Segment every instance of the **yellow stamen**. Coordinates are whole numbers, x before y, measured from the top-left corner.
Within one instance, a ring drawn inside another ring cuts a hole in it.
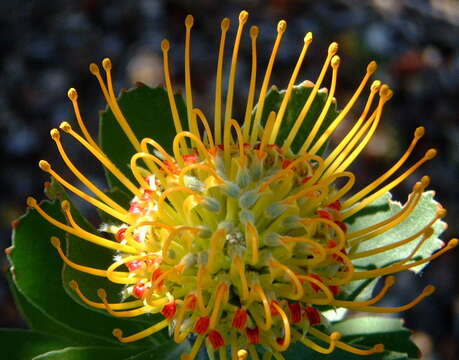
[[[51,137],[55,142],[59,152],[62,158],[67,166],[78,179],[94,193],[97,197],[103,201],[111,207],[119,212],[123,213],[127,211],[114,201],[98,188],[86,177],[78,170],[69,158],[66,153],[64,149],[60,140],[60,132],[56,129],[52,129],[50,132]],[[97,146],[95,148],[99,149]]]
[[[167,184],[163,174],[159,170],[157,167],[158,164],[160,168],[170,176],[173,176],[173,174],[167,166],[160,159],[155,156],[148,153],[138,152],[131,157],[130,164],[131,171],[135,178],[139,184],[143,189],[152,189],[142,173],[139,169],[137,162],[140,159],[146,159],[152,161],[157,165],[152,166],[150,169],[155,176],[159,179],[162,184]],[[154,192],[152,194],[155,198],[158,195]]]
[[[273,302],[272,305],[274,308],[279,314],[282,320],[283,325],[284,329],[284,336],[282,344],[278,344],[276,340],[271,339],[271,346],[277,351],[281,352],[287,350],[290,344],[291,340],[291,330],[290,323],[287,316],[283,310],[277,303]]]
[[[366,73],[359,86],[349,101],[344,108],[333,121],[324,132],[319,139],[315,144],[310,151],[312,153],[316,153],[322,146],[325,142],[329,138],[336,128],[347,115],[359,97],[369,79],[376,70],[377,68],[376,62],[372,61],[367,67]],[[332,62],[333,65],[333,59]]]
[[[77,294],[82,301],[86,304],[92,307],[100,309],[104,309],[105,307],[104,303],[95,302],[90,300],[83,294],[79,288],[78,283],[74,280],[69,281],[69,285]],[[112,309],[121,310],[129,309],[138,307],[143,305],[143,300],[136,300],[134,301],[129,301],[121,303],[114,303],[110,304]]]
[[[240,44],[242,34],[244,26],[248,19],[248,15],[247,11],[241,11],[239,15],[239,24],[233,49],[231,64],[228,83],[228,87],[226,101],[225,112],[225,116],[224,120],[226,124],[232,117],[232,111],[234,91],[234,86],[236,74],[237,66],[238,55]]]
[[[331,104],[334,98],[334,92],[335,94],[338,72],[340,63],[340,59],[338,55],[334,55],[331,61],[332,71],[332,77],[330,89],[328,93],[327,99],[318,118],[315,122],[313,127],[303,144],[299,151],[300,154],[305,152],[311,146],[312,142],[316,136],[327,114]],[[308,151],[312,154],[314,152]]]
[[[265,148],[268,144],[270,135],[275,124],[276,118],[276,113],[273,111],[271,111],[268,116],[267,120],[262,137],[262,138],[259,150],[260,153],[263,153]]]
[[[246,347],[248,347],[249,352],[252,359],[253,360],[259,360],[258,352],[257,351],[255,346],[250,344]]]
[[[189,354],[185,354],[181,355],[181,360],[194,360],[198,353],[200,349],[205,338],[205,336],[199,335],[195,341],[195,342],[192,347],[191,351]]]
[[[207,269],[210,275],[211,274],[216,270],[214,269],[217,255],[217,248],[223,246],[225,237],[227,232],[223,229],[218,229],[220,230],[215,231],[210,241],[210,247],[208,257],[208,262]]]
[[[242,301],[246,301],[249,297],[249,292],[247,280],[245,274],[244,264],[239,256],[235,256],[233,263],[239,275],[241,281],[241,285],[242,293],[240,296]]]
[[[197,277],[196,295],[198,308],[203,317],[208,315],[210,311],[210,304],[209,302],[207,308],[204,303],[204,299],[202,293],[203,288],[204,276],[207,272],[206,268],[204,266],[200,266],[198,270]]]
[[[93,147],[85,140],[81,136],[74,132],[70,125],[66,122],[62,122],[60,127],[64,132],[68,133],[73,137],[79,142],[101,162],[107,169],[135,195],[139,196],[141,195],[137,187],[116,167],[109,159],[104,153]]]
[[[312,304],[321,305],[326,305],[330,304],[334,301],[334,297],[332,293],[328,287],[321,281],[311,276],[305,275],[297,275],[298,280],[299,279],[306,280],[306,281],[315,285],[320,288],[320,289],[323,293],[325,296],[325,298],[321,297],[305,297],[304,300]]]
[[[298,132],[305,118],[308,113],[313,102],[320,87],[331,60],[338,50],[338,45],[335,41],[329,45],[327,57],[324,63],[320,73],[314,86],[305,104],[302,109],[282,147],[282,150],[287,153]]]
[[[184,131],[177,134],[174,139],[173,144],[173,152],[176,160],[180,167],[184,166],[183,154],[180,150],[182,144],[180,141],[182,138],[187,137],[193,140],[194,144],[197,148],[202,158],[206,158],[210,162],[210,156],[205,145],[201,141],[198,137],[190,132]]]
[[[266,93],[268,89],[271,74],[280,44],[281,41],[287,27],[287,23],[283,20],[278,23],[277,30],[277,35],[270,58],[268,64],[265,75],[262,85],[257,106],[257,110],[255,115],[253,127],[250,139],[250,143],[253,145],[258,137],[258,133],[260,124],[261,117],[263,112],[264,104],[266,97]]]
[[[272,326],[272,319],[270,305],[267,297],[262,287],[257,283],[256,282],[253,286],[254,291],[257,293],[261,301],[262,301],[265,314],[265,321],[264,323],[259,325],[259,327],[263,330],[269,330]]]
[[[164,160],[168,160],[171,164],[175,161],[173,157],[169,155],[165,149],[157,142],[154,140],[150,138],[143,138],[140,144],[140,145],[142,152],[146,153],[150,153],[148,150],[148,145],[152,146],[163,156]]]
[[[229,121],[225,122],[224,135],[224,153],[225,163],[229,165],[231,153],[231,128],[233,127],[236,132],[238,141],[237,142],[239,149],[241,159],[240,159],[242,166],[245,166],[246,160],[244,149],[244,141],[240,126],[233,118]]]
[[[185,167],[180,171],[179,178],[179,183],[184,186],[185,186],[185,177],[187,173],[193,170],[197,169],[202,170],[207,172],[213,176],[218,184],[222,184],[225,182],[216,172],[212,167],[202,164],[192,164]]]
[[[379,189],[375,192],[364,199],[359,203],[348,210],[343,212],[343,218],[345,219],[350,216],[354,214],[378,198],[385,193],[389,191],[395,187],[402,182],[414,172],[423,164],[428,161],[432,159],[436,156],[437,152],[435,149],[431,149],[426,152],[424,156],[401,175],[385,186]],[[346,201],[342,205],[344,209],[352,206],[353,204]]]
[[[31,197],[27,197],[27,205],[32,208],[36,210],[43,218],[55,226],[71,234],[98,245],[104,247],[119,251],[130,253],[137,253],[137,250],[131,247],[120,244],[110,240],[105,239],[96,235],[83,230],[80,228],[75,228],[64,224],[53,218],[49,215],[40,207],[35,199]]]
[[[104,81],[101,76],[100,71],[100,70],[97,64],[93,63],[91,63],[89,67],[90,72],[96,77],[98,81],[103,94],[105,99],[108,105],[110,101],[110,96]]]
[[[251,72],[249,89],[247,97],[247,102],[244,120],[243,127],[243,131],[244,139],[248,140],[249,136],[253,107],[255,92],[256,81],[257,65],[257,58],[256,41],[259,33],[259,29],[257,26],[253,26],[250,28],[251,46],[252,53]]]
[[[244,349],[239,349],[241,350],[237,351],[237,360],[246,360],[248,356],[248,352]]]
[[[269,263],[270,266],[276,267],[284,271],[291,280],[292,284],[296,290],[295,293],[289,294],[289,298],[293,300],[298,300],[302,298],[304,294],[304,290],[302,285],[298,278],[292,270],[288,267],[272,259]]]
[[[51,166],[47,161],[41,160],[39,164],[40,169],[48,173],[57,181],[62,185],[75,194],[89,203],[98,208],[106,213],[111,215],[116,218],[126,223],[132,223],[128,216],[126,216],[127,210],[121,213],[113,209],[109,206],[101,202],[80,190],[65,180],[53,170]]]
[[[334,332],[330,335],[329,340],[329,346],[326,348],[319,345],[314,342],[308,338],[303,336],[295,330],[294,333],[300,342],[317,352],[324,354],[329,354],[333,352],[334,351],[338,341],[341,337],[341,334],[338,332]]]
[[[269,140],[271,144],[274,144],[284,116],[287,106],[287,104],[290,99],[293,88],[298,75],[302,65],[304,58],[311,43],[313,38],[312,33],[308,32],[304,38],[304,44],[292,74],[289,82],[283,99],[278,112],[274,126],[272,130],[270,140]]]
[[[174,263],[174,260],[169,257],[169,249],[170,245],[174,239],[176,239],[180,233],[189,231],[193,233],[194,234],[196,234],[201,230],[198,228],[187,226],[181,226],[173,229],[162,245],[162,254],[163,260],[167,263]]]
[[[209,325],[209,329],[214,329],[220,317],[220,310],[223,308],[224,304],[224,298],[226,298],[228,294],[228,286],[226,283],[222,283],[218,286],[217,291],[217,293],[215,301],[210,319]]]
[[[190,37],[191,29],[194,23],[194,19],[192,15],[187,15],[185,21],[186,34],[185,39],[185,57],[184,55],[185,63],[185,79],[186,99],[186,103],[188,122],[190,131],[194,134],[199,137],[199,130],[198,130],[195,117],[192,111],[193,109],[192,91],[191,84],[190,54]]]
[[[327,226],[331,227],[334,231],[338,239],[337,244],[337,245],[332,248],[326,250],[327,253],[335,253],[339,251],[344,248],[346,241],[346,236],[342,229],[334,222],[328,219],[317,217],[319,218],[306,218],[301,220],[301,223],[307,226],[311,224],[318,223],[322,223]]]
[[[130,275],[129,277],[122,277],[118,275],[121,273],[114,271],[119,267],[127,264],[132,261],[144,260],[144,259],[148,258],[148,255],[136,255],[132,256],[127,256],[122,259],[111,264],[107,269],[107,278],[111,281],[116,283],[127,284],[134,284],[141,279],[138,276],[134,277]]]
[[[336,342],[336,347],[351,353],[358,355],[369,355],[383,352],[384,348],[383,344],[378,344],[369,349],[359,349],[339,341]],[[310,327],[308,330],[309,333],[323,341],[330,343],[331,339],[329,335],[327,335],[313,327]]]
[[[137,138],[123,114],[118,104],[116,96],[113,88],[111,74],[111,70],[112,66],[110,58],[105,58],[102,62],[103,67],[106,73],[107,81],[107,87],[110,98],[107,102],[115,118],[130,142],[136,151],[140,151],[140,146],[139,142]]]
[[[249,223],[247,223],[246,228],[246,237],[251,246],[251,264],[255,266],[258,262],[259,258],[258,250],[259,242],[259,236],[258,232],[256,228],[253,224]]]
[[[97,292],[98,296],[103,302],[104,307],[110,315],[117,317],[133,317],[143,315],[147,313],[151,313],[154,308],[148,305],[133,309],[125,311],[114,311],[112,305],[108,303],[106,291],[103,289],[98,289]]]
[[[282,236],[281,239],[284,243],[294,242],[297,243],[299,242],[309,244],[313,246],[313,249],[311,249],[311,255],[314,255],[313,259],[299,259],[298,264],[295,258],[289,259],[293,264],[302,265],[313,265],[317,264],[321,262],[325,259],[326,255],[326,251],[324,247],[318,242],[312,239],[302,237]]]
[[[208,122],[206,117],[202,111],[198,108],[194,108],[193,110],[194,116],[199,119],[202,123],[203,124],[206,135],[210,148],[214,148],[216,146],[215,145],[211,129]]]
[[[83,134],[86,139],[92,146],[97,147],[97,144],[93,139],[89,133],[82,119],[77,99],[78,99],[78,94],[76,90],[77,89],[72,88],[67,92],[68,96],[72,103],[74,110],[75,116],[77,120],[77,122]]]
[[[163,69],[166,86],[168,97],[175,129],[177,134],[183,131],[180,118],[175,100],[174,92],[173,91],[170,76],[169,63],[168,54],[170,47],[169,41],[165,39],[161,42],[161,47],[163,55]],[[182,141],[181,147],[187,152],[187,146],[185,141]]]
[[[165,319],[160,322],[159,322],[152,326],[144,330],[129,336],[125,337],[123,337],[123,333],[121,329],[115,329],[113,330],[113,334],[120,342],[124,343],[128,343],[136,341],[151,335],[159,331],[168,326],[169,322],[167,319]]]

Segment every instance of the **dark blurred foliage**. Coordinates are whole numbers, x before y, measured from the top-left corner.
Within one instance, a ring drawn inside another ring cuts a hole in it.
[[[404,151],[415,128],[424,125],[428,131],[414,155],[419,158],[427,148],[434,146],[439,150],[439,156],[419,170],[395,192],[395,198],[404,201],[413,183],[424,174],[432,175],[431,188],[437,189],[437,198],[448,210],[449,227],[445,239],[459,234],[459,187],[455,184],[459,176],[459,122],[456,102],[459,98],[459,2],[452,0],[347,0],[320,1],[282,0],[216,1],[212,0],[138,1],[96,1],[25,0],[0,2],[0,80],[0,99],[1,159],[0,248],[10,246],[10,222],[24,212],[26,195],[41,197],[42,185],[46,178],[37,166],[38,159],[49,159],[65,176],[69,175],[59,160],[48,131],[64,120],[73,120],[72,107],[66,96],[67,89],[74,86],[79,92],[80,106],[91,131],[97,132],[97,112],[105,106],[96,82],[88,70],[89,63],[107,56],[113,60],[116,88],[130,87],[135,80],[155,85],[163,81],[160,42],[166,36],[171,42],[172,68],[176,89],[183,88],[184,17],[190,12],[196,17],[192,37],[192,80],[196,104],[212,114],[214,75],[219,38],[219,22],[227,15],[236,23],[240,9],[250,10],[249,24],[257,24],[261,30],[259,42],[259,75],[266,66],[275,35],[276,22],[283,18],[289,23],[279,54],[272,82],[283,88],[287,83],[307,31],[313,31],[315,38],[299,78],[315,80],[330,42],[339,41],[341,64],[337,94],[338,104],[343,105],[357,86],[368,62],[374,58],[381,65],[375,76],[390,85],[396,94],[386,108],[379,131],[355,166],[360,184],[367,183],[388,166]],[[416,296],[428,282],[439,287],[434,295],[404,315],[408,326],[416,331],[416,338],[430,359],[456,359],[459,328],[458,265],[459,251],[454,251],[431,264],[420,277],[402,273],[386,304],[401,304]],[[237,85],[236,114],[241,114],[245,104],[250,66],[250,43],[247,35],[241,47]],[[3,278],[0,288],[0,326],[25,326],[16,311]],[[72,158],[96,183],[103,184],[103,173],[79,146],[70,143],[68,149]],[[349,123],[336,133],[339,140]],[[6,258],[0,261],[6,270]]]

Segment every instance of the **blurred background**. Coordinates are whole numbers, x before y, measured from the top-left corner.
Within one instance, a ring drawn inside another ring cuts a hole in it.
[[[328,1],[304,0],[174,0],[103,1],[99,0],[63,1],[53,0],[25,0],[0,2],[0,132],[0,159],[2,167],[0,174],[0,248],[4,249],[10,245],[11,222],[24,212],[26,195],[42,198],[43,182],[48,179],[37,167],[38,160],[47,159],[66,176],[66,171],[49,136],[49,130],[64,120],[73,121],[72,108],[66,94],[69,87],[77,88],[82,112],[93,134],[97,131],[98,111],[106,107],[95,79],[88,71],[88,63],[110,57],[113,63],[116,89],[129,88],[137,81],[155,86],[163,82],[160,43],[166,36],[171,42],[171,65],[176,89],[183,89],[184,18],[189,12],[196,18],[192,33],[192,81],[196,105],[212,115],[216,63],[221,19],[226,16],[232,19],[232,41],[239,11],[245,9],[250,12],[249,25],[257,24],[261,31],[258,43],[260,75],[264,72],[276,33],[276,23],[281,19],[287,20],[288,26],[274,69],[272,84],[285,89],[307,31],[313,31],[314,39],[299,79],[315,81],[330,42],[339,41],[341,64],[336,98],[340,107],[349,99],[364,73],[367,63],[375,58],[380,65],[375,77],[389,84],[396,94],[386,107],[379,131],[355,165],[359,184],[366,184],[394,162],[407,146],[416,127],[423,124],[427,131],[414,156],[418,158],[431,146],[439,149],[439,156],[424,166],[398,188],[394,196],[404,202],[412,186],[422,175],[429,174],[439,201],[447,208],[449,226],[443,239],[459,235],[459,185],[459,113],[456,106],[459,99],[459,2],[455,0],[332,0]],[[419,277],[402,273],[384,305],[404,304],[430,283],[438,287],[435,294],[404,315],[407,326],[415,331],[415,339],[425,354],[425,359],[457,359],[459,335],[459,251],[452,251],[433,263]],[[250,40],[247,34],[241,46],[237,83],[236,116],[244,110],[250,72]],[[13,303],[5,278],[0,277],[0,327],[26,327]],[[84,172],[98,184],[103,184],[103,173],[76,143],[66,146],[71,156]],[[348,121],[334,137],[339,139],[349,125]],[[8,264],[2,253],[0,263],[6,271]],[[86,213],[97,223],[89,208]]]

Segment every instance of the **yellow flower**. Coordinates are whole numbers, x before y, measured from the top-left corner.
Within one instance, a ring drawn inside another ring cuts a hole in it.
[[[457,238],[431,256],[419,259],[416,254],[433,232],[433,225],[446,214],[440,207],[435,217],[420,231],[387,245],[363,251],[359,250],[359,245],[397,226],[412,214],[429,182],[428,176],[416,183],[405,206],[393,216],[358,231],[348,232],[346,220],[398,185],[437,152],[432,149],[397,178],[392,176],[407,160],[425,129],[418,128],[407,151],[388,171],[365,187],[349,195],[355,181],[355,175],[347,170],[372,137],[380,121],[383,107],[393,94],[388,86],[376,80],[371,85],[367,101],[359,118],[339,144],[324,157],[319,151],[352,108],[376,70],[376,64],[371,62],[358,88],[343,109],[324,130],[320,131],[334,98],[340,60],[336,43],[331,44],[321,72],[315,83],[306,82],[301,85],[310,88],[310,94],[281,145],[276,145],[286,110],[305,55],[312,40],[312,34],[308,33],[278,111],[270,113],[264,125],[261,120],[271,74],[282,37],[286,29],[286,21],[279,21],[277,35],[254,110],[257,69],[256,41],[259,30],[251,26],[252,68],[245,115],[240,124],[233,119],[232,110],[239,46],[248,15],[244,10],[240,15],[232,56],[224,112],[222,108],[222,74],[225,44],[230,22],[225,18],[221,24],[221,40],[217,66],[214,131],[201,110],[194,107],[191,88],[190,39],[193,17],[186,17],[185,70],[187,132],[179,115],[170,78],[167,39],[162,42],[165,83],[176,132],[171,155],[158,142],[150,138],[137,139],[118,105],[112,84],[110,59],[102,61],[105,79],[95,63],[89,69],[97,78],[106,101],[119,124],[137,152],[131,159],[130,168],[138,184],[134,183],[115,166],[88,132],[80,114],[76,89],[69,89],[69,95],[82,136],[64,121],[59,128],[74,138],[98,159],[133,195],[130,208],[126,209],[114,201],[82,174],[68,157],[61,143],[59,130],[53,128],[51,135],[64,161],[76,176],[96,197],[83,192],[56,173],[48,162],[40,161],[40,167],[66,188],[119,221],[119,225],[104,225],[103,230],[114,235],[114,240],[84,230],[73,218],[68,201],[61,201],[68,223],[64,224],[48,215],[32,197],[27,203],[55,226],[82,239],[116,251],[114,262],[106,269],[97,269],[74,263],[64,254],[56,237],[51,240],[64,262],[72,268],[125,285],[125,295],[133,299],[119,303],[109,303],[104,289],[97,290],[100,302],[89,301],[73,280],[70,285],[85,303],[119,317],[132,317],[149,313],[161,313],[165,319],[138,333],[125,335],[120,328],[112,332],[122,342],[133,342],[169,326],[174,340],[182,343],[191,333],[197,336],[189,354],[183,354],[182,359],[193,360],[204,342],[225,360],[229,345],[233,359],[260,358],[254,345],[263,344],[266,350],[262,359],[282,359],[282,353],[294,342],[300,342],[320,353],[329,354],[337,348],[359,355],[369,355],[383,351],[382,343],[365,350],[342,342],[338,332],[326,333],[316,327],[324,321],[318,306],[325,305],[365,312],[394,313],[411,308],[434,291],[430,285],[415,299],[403,306],[392,308],[374,306],[394,284],[394,277],[388,276],[383,287],[377,295],[366,301],[339,300],[338,293],[352,282],[389,275],[427,263],[457,245]],[[332,78],[325,103],[311,130],[296,154],[291,147],[318,93],[326,73],[331,66]],[[353,265],[355,260],[380,254],[416,241],[416,246],[408,257],[379,269],[359,270]],[[315,338],[328,346],[319,345],[310,338]],[[199,132],[199,122],[205,131],[205,136]]]

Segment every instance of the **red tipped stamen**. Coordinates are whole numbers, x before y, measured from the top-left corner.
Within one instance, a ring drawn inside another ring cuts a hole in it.
[[[326,219],[331,220],[333,221],[333,217],[332,216],[328,211],[324,210],[317,210],[316,213],[319,217]]]
[[[225,344],[224,340],[222,336],[219,332],[215,330],[210,330],[208,336],[209,340],[214,349],[217,349],[225,345]]]
[[[143,262],[138,260],[134,260],[132,261],[131,261],[126,264],[130,272],[134,272],[142,268],[142,264]]]
[[[249,344],[255,345],[260,343],[260,332],[258,327],[254,327],[256,328],[246,328],[246,332]]]
[[[313,282],[309,282],[310,285],[312,289],[316,292],[317,292],[321,289],[317,284]],[[313,274],[309,274],[309,276],[321,282],[324,282],[318,274],[311,273]]]
[[[121,227],[117,232],[115,236],[116,241],[120,242],[124,240],[125,239],[125,235],[127,228],[125,227]]]
[[[248,316],[247,312],[243,309],[238,309],[235,314],[232,323],[232,327],[238,329],[242,329],[245,327],[248,317]]]
[[[210,318],[208,317],[200,317],[196,322],[194,327],[194,331],[200,335],[204,335],[207,331],[209,326],[210,320]]]
[[[316,308],[312,307],[307,307],[303,309],[305,314],[306,315],[311,326],[320,324],[321,323],[321,319],[319,311]]]
[[[288,303],[289,311],[290,309],[291,318],[291,322],[294,323],[298,323],[300,322],[302,317],[301,312],[301,307],[300,303],[296,302],[298,303]]]
[[[175,301],[172,301],[164,306],[161,312],[164,317],[169,320],[171,320],[175,315],[177,310],[177,306]]]
[[[137,298],[142,299],[144,296],[146,289],[145,285],[144,283],[139,281],[139,282],[136,283],[132,291],[132,295]]]
[[[194,295],[189,295],[185,298],[186,308],[188,310],[194,310],[196,308],[197,300],[196,296]]]

